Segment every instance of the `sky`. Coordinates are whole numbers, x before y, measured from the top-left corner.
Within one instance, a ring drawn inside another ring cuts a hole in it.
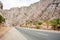
[[[3,9],[9,9],[13,7],[20,7],[25,6],[29,6],[29,5],[39,1],[40,0],[0,0],[3,4]]]

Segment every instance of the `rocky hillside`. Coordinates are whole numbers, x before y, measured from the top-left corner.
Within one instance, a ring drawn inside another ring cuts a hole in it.
[[[17,8],[19,7],[15,8],[12,8],[8,10],[3,10],[3,14],[6,19],[7,24],[14,25],[20,24],[24,23],[28,21],[33,21],[33,22],[37,21],[46,20],[51,20],[55,18],[60,18],[60,0],[40,0],[39,2],[32,4],[28,7],[24,6],[26,7]],[[9,21],[9,22],[8,23],[8,21]]]

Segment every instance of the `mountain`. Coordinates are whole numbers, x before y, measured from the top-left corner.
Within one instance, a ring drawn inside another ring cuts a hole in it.
[[[31,6],[26,7],[26,6],[19,8],[18,7],[9,9],[10,10],[3,10],[3,13],[2,13],[6,19],[6,23],[12,25],[16,25],[26,23],[28,21],[34,21],[32,22],[38,21],[47,20],[51,20],[55,18],[59,18],[60,20],[60,0],[40,0],[40,1],[30,5]],[[8,23],[8,21],[9,21],[9,22]]]

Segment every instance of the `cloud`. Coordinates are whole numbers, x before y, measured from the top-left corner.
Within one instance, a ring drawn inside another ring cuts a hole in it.
[[[4,8],[5,9],[9,9],[13,7],[18,7],[25,6],[29,6],[29,5],[34,3],[40,0],[0,0],[1,1],[3,2]]]

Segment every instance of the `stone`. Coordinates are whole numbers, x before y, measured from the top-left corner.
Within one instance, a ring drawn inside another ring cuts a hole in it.
[[[40,0],[40,1],[30,5],[31,6],[26,7],[26,6],[19,8],[18,7],[9,9],[10,10],[1,10],[4,12],[2,13],[3,15],[6,19],[7,20],[11,21],[10,22],[6,22],[12,25],[16,25],[15,26],[19,24],[23,24],[29,21],[33,21],[33,22],[37,21],[46,20],[51,20],[55,18],[60,18],[60,0]]]

